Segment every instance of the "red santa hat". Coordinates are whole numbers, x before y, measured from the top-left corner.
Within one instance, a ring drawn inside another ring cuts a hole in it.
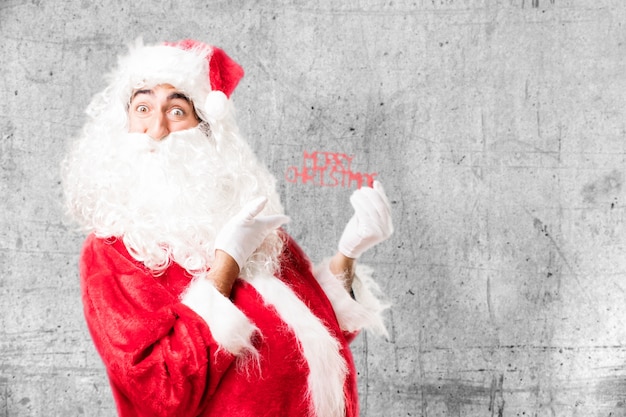
[[[160,84],[171,84],[191,99],[200,118],[211,123],[221,120],[228,111],[227,101],[244,74],[243,68],[220,48],[190,39],[176,42],[166,42],[161,44],[146,46],[140,41],[130,48],[130,52],[127,56],[120,58],[118,69],[112,74],[119,93],[129,102],[132,92],[141,88],[148,88]]]

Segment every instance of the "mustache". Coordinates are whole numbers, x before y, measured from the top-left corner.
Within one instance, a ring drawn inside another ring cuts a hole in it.
[[[143,154],[168,154],[186,149],[192,149],[200,146],[204,147],[211,143],[210,134],[200,126],[197,126],[192,128],[170,133],[162,139],[156,140],[145,133],[133,132],[129,132],[121,136],[119,145],[127,152]]]

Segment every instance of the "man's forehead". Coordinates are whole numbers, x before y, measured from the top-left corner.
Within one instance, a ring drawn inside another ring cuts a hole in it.
[[[133,91],[131,95],[130,101],[132,101],[138,96],[142,95],[146,95],[154,97],[156,96],[155,90],[160,89],[165,89],[169,91],[166,97],[167,100],[182,99],[191,103],[192,101],[187,94],[175,88],[174,86],[168,85],[164,86],[158,85],[151,88],[141,88]]]
[[[151,89],[139,89],[133,91],[130,100],[132,101],[136,96],[141,95],[154,95],[154,91]]]

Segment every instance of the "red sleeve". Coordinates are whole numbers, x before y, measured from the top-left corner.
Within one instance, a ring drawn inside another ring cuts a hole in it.
[[[331,272],[327,260],[314,267],[306,255],[290,236],[285,234],[284,239],[290,255],[283,258],[288,268],[298,271],[303,271],[307,269],[312,269],[313,280],[317,282],[329,303],[340,328],[343,336],[347,343],[352,343],[363,328],[373,331],[376,334],[388,336],[381,314],[389,306],[379,300],[372,292],[378,292],[378,287],[371,277],[371,269],[362,265],[357,264],[353,285],[353,295],[346,291],[343,285]]]
[[[320,293],[323,293],[328,305],[332,311],[332,315],[337,319],[336,313],[333,308],[332,302],[329,298],[325,290],[316,279],[314,275],[314,268],[312,263],[299,245],[295,242],[291,236],[284,232],[282,234],[285,247],[281,260],[281,273],[283,276],[290,275],[289,270],[293,271],[297,271],[297,274],[302,274],[305,270],[311,273],[310,281],[318,288]],[[352,342],[358,335],[360,331],[348,331],[341,329],[341,334],[348,344]],[[315,308],[319,308],[318,304]],[[347,295],[348,293],[344,291]]]
[[[95,344],[107,369],[120,410],[126,407],[133,410],[132,414],[149,416],[196,415],[202,406],[202,401],[213,393],[223,373],[234,360],[234,356],[224,349],[220,349],[204,320],[158,283],[152,275],[136,263],[127,258],[105,241],[91,236],[86,240],[81,259],[81,281],[84,310],[88,326]]]

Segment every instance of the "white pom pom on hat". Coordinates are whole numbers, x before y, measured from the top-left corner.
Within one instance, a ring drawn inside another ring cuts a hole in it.
[[[206,116],[211,121],[217,121],[221,120],[226,116],[228,109],[228,98],[224,92],[217,90],[213,90],[208,94],[204,104],[204,112]]]

